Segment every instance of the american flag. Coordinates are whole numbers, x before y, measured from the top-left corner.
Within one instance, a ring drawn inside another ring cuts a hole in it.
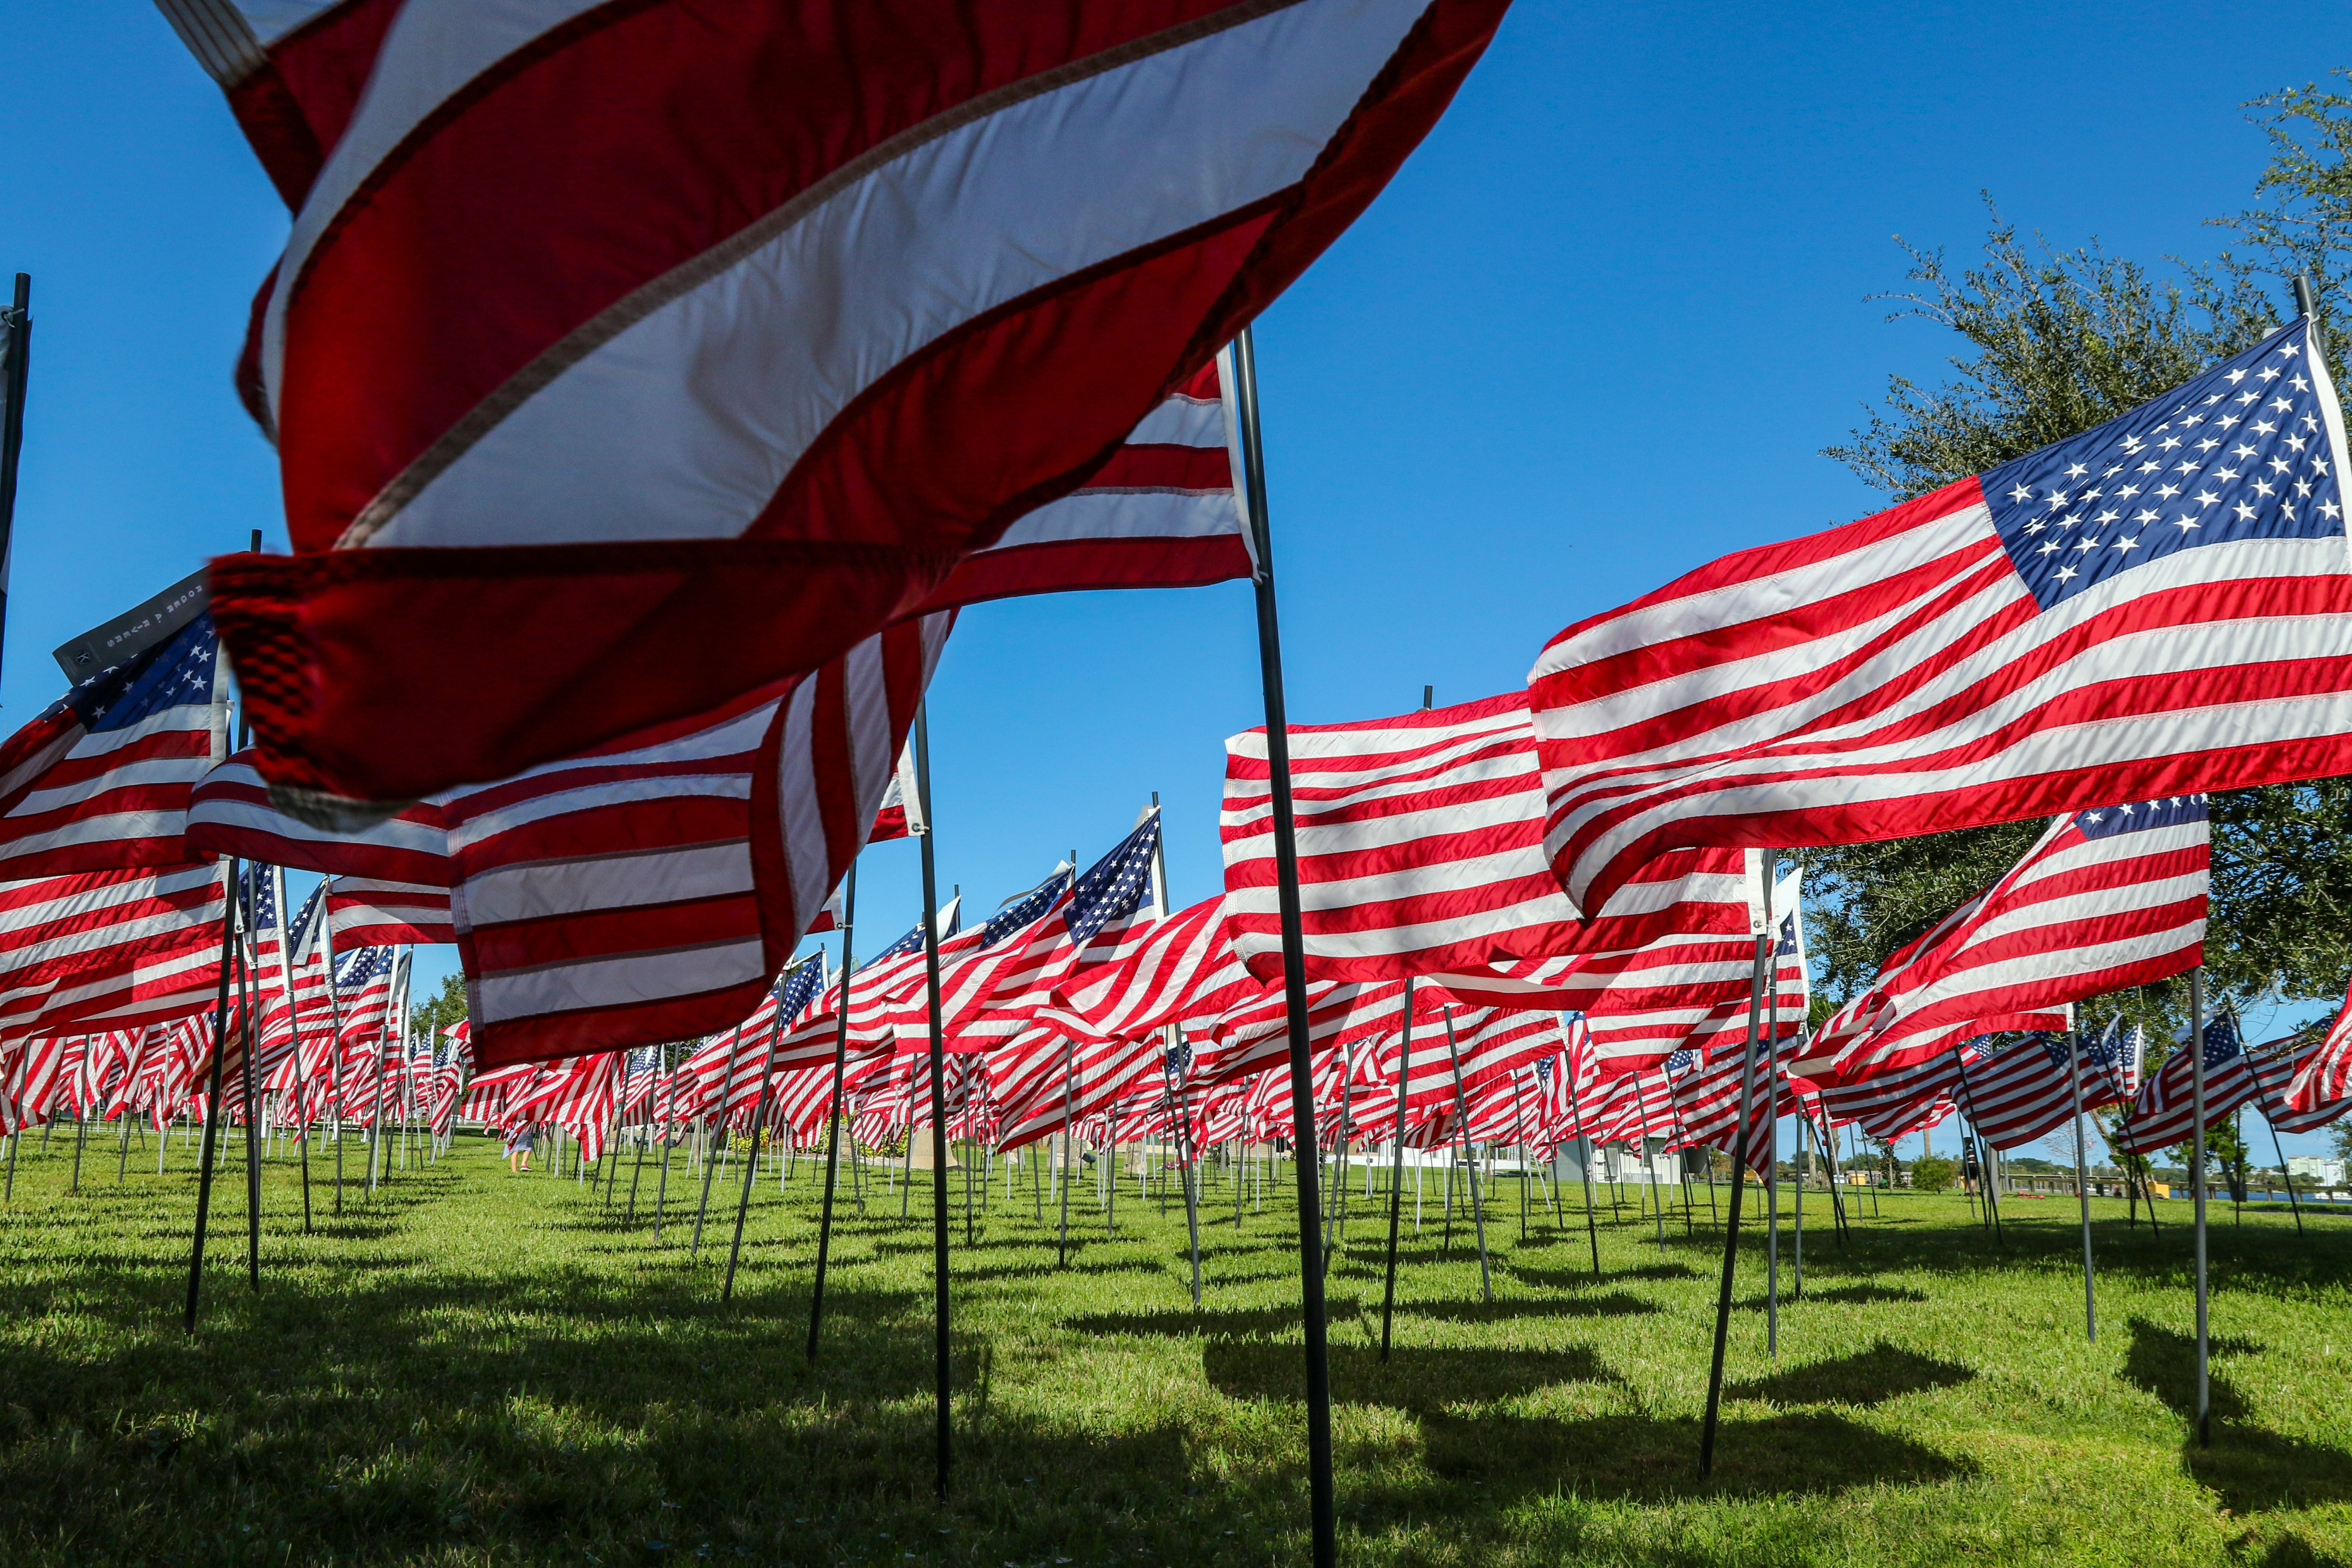
[[[1455,1054],[1460,1056],[1459,1085],[1465,1093],[1507,1078],[1520,1069],[1559,1055],[1565,1044],[1558,1014],[1546,1011],[1488,1008],[1465,1010],[1444,1006],[1442,996],[1425,1010],[1418,996],[1405,1097],[1408,1119],[1422,1110],[1450,1102],[1456,1088]],[[1379,1088],[1380,1109],[1393,1117],[1397,1075],[1403,1058],[1404,1037],[1392,1021],[1379,1035],[1374,1048],[1361,1054],[1360,1079]],[[1454,1035],[1450,1047],[1447,1029],[1449,1013]]]
[[[0,878],[25,879],[70,872],[184,863],[197,858],[184,842],[191,787],[226,752],[226,716],[216,642],[209,616],[200,616],[168,640],[79,684],[0,746]]]
[[[1228,357],[1221,355],[1192,374],[1133,428],[1105,464],[1070,493],[1025,513],[993,543],[965,557],[925,605],[939,609],[1016,595],[1064,590],[1201,585],[1250,575],[1251,564],[1234,479],[1234,452],[1238,443]]]
[[[598,17],[481,12],[383,6],[288,30],[310,1],[167,0],[166,13],[228,94],[295,213],[288,245],[255,310],[239,381],[279,450],[293,557],[239,556],[214,566],[214,610],[237,658],[273,781],[386,801],[509,775],[641,729],[708,711],[838,656],[993,543],[964,595],[1037,591],[1033,576],[1135,585],[1237,574],[1229,542],[1081,511],[1012,534],[1020,517],[1102,478],[1129,434],[1346,226],[1433,123],[1498,24],[1507,0],[1303,0],[1273,13],[1099,13],[1091,7],[751,9],[713,19],[661,6]],[[438,300],[447,353],[391,329],[386,293]],[[1104,490],[1214,490],[1213,476],[1139,460]],[[368,83],[363,96],[282,86],[317,68]],[[1114,536],[1090,554],[1065,536],[1097,527]]]
[[[0,884],[0,1040],[75,1026],[93,1031],[161,1021],[211,1008],[218,977],[225,900],[221,867],[205,865],[89,871]]]
[[[2341,416],[2308,320],[2300,320],[2143,407],[2069,439],[1844,528],[1727,557],[1624,607],[1569,626],[1543,651],[1528,679],[1549,796],[1546,846],[1569,896],[1590,908],[1664,849],[1697,844],[1809,845],[1888,838],[2074,809],[2086,803],[2173,795],[2352,772],[2352,659],[2339,644],[2352,594],[2339,481],[2346,455]]]
[[[2329,1124],[2352,1110],[2352,1094],[2301,1104],[2294,1098],[2302,1086],[2318,1080],[2313,1066],[2328,1047],[2327,1037],[2304,1035],[2257,1047],[2249,1053],[2249,1065],[2257,1081],[2257,1104],[2264,1116],[2280,1133],[2309,1132]]]
[[[330,879],[329,901],[337,942],[345,945],[453,944],[457,940],[448,887],[342,875]]]
[[[436,1049],[427,1115],[431,1131],[435,1136],[446,1136],[452,1130],[466,1073],[468,1052],[462,1044],[449,1044]]]
[[[1962,1055],[1972,1062],[1983,1054],[1972,1030],[1958,1026],[1936,1035],[1916,1037],[1916,1058],[1847,1079],[1815,1079],[1803,1073],[1801,1061],[1788,1063],[1789,1069],[1818,1084],[1832,1121],[1857,1123],[1881,1136],[1874,1129],[1904,1121],[1955,1089]]]
[[[1133,950],[1115,963],[1095,967],[1055,989],[1054,1005],[1038,1012],[1038,1019],[1089,1037],[1141,1039],[1172,1023],[1202,1029],[1233,1008],[1263,1000],[1268,988],[1250,973],[1233,943],[1222,898],[1213,897],[1155,922]]]
[[[1990,1144],[2004,1151],[2050,1135],[2070,1121],[2074,1111],[2072,1036],[2036,1032],[1969,1065],[1964,1083],[1956,1079],[1970,1120]],[[2080,1041],[2082,1108],[2085,1112],[2129,1099],[2125,1084],[2126,1044],[2114,1021],[2099,1039]]]
[[[1001,988],[1016,998],[1028,991],[1020,979],[1033,963],[1042,963],[1053,952],[1045,921],[1067,900],[1073,879],[1073,867],[1060,861],[1045,880],[1009,900],[982,926],[940,940],[940,984],[942,1034],[951,1049],[979,1048],[979,1039],[967,1040],[964,1028],[980,1016]],[[920,975],[892,989],[887,1026],[899,1036],[919,1030],[928,1035],[928,978]]]
[[[2195,1058],[2184,1041],[2144,1083],[2111,1143],[2121,1152],[2145,1155],[2189,1141],[2195,1132],[2193,1079]],[[2203,1052],[2205,1066],[2205,1125],[2211,1126],[2256,1096],[2259,1087],[2248,1061],[2235,1016],[2224,1013],[2205,1025]]]
[[[2284,1093],[2283,1104],[2298,1112],[2316,1111],[2321,1106],[2352,1096],[2352,993],[2346,1001],[2315,1047],[2306,1058],[2298,1058],[2299,1067]]]
[[[1151,901],[1160,829],[1160,813],[1153,806],[1127,838],[1074,879],[1065,899],[1055,893],[1042,916],[1012,929],[973,962],[981,979],[957,985],[958,1003],[951,1017],[942,1009],[948,1033],[971,1048],[992,1049],[1029,1030],[1040,1011],[1053,1005],[1054,992],[1082,984],[1095,966],[1115,964],[1140,946],[1158,911],[1145,907]],[[1034,908],[1055,886],[1050,879],[1023,908]]]
[[[1715,1149],[1736,1154],[1747,1044],[1744,1037],[1719,1037],[1693,1068],[1670,1080],[1673,1113],[1679,1121],[1681,1146]],[[1772,1071],[1768,1045],[1760,1040],[1756,1044],[1757,1066],[1751,1100],[1748,1164],[1761,1174],[1771,1158],[1775,1119],[1796,1109],[1786,1074]]]
[[[1138,1086],[1158,1087],[1162,1048],[1157,1040],[1068,1041],[1045,1029],[1034,1029],[980,1058],[987,1074],[989,1096],[1000,1113],[998,1149],[1016,1148],[1100,1115]]]
[[[793,1021],[806,1015],[824,989],[824,965],[814,957],[799,963],[786,973],[742,1026],[744,1047],[736,1055],[736,1067],[722,1090],[721,1111],[728,1116],[749,1112],[760,1099],[761,1082],[780,1070],[808,1065],[807,1061],[783,1057],[779,1044]]]
[[[1545,795],[1524,691],[1461,705],[1349,723],[1289,728],[1303,919],[1309,977],[1362,982],[1498,966],[1523,978],[1529,961],[1557,960],[1541,973],[1564,973],[1586,955],[1631,953],[1668,937],[1746,936],[1755,929],[1749,911],[1757,889],[1741,879],[1748,858],[1738,850],[1679,854],[1651,867],[1588,923],[1562,894],[1542,852]],[[1268,766],[1263,728],[1229,738],[1222,818],[1228,916],[1238,949],[1264,981],[1279,982],[1281,952]]]
[[[1755,936],[1717,934],[1700,938],[1667,937],[1634,952],[1562,962],[1558,979],[1543,980],[1549,963],[1528,970],[1538,1000],[1567,1003],[1585,1016],[1600,1075],[1653,1070],[1675,1048],[1705,1049],[1719,1037],[1735,1036],[1744,1041],[1756,968]],[[1773,903],[1778,937],[1768,958],[1773,977],[1759,1022],[1768,1037],[1790,1038],[1802,1028],[1809,1003],[1809,975],[1803,946],[1800,870],[1780,880]],[[1482,998],[1509,994],[1453,974],[1436,979],[1459,996]],[[1760,904],[1753,917],[1760,924]]]
[[[1937,938],[1881,987],[1887,1000],[1870,1037],[1874,1046],[1965,1022],[1985,1029],[2011,1026],[1993,1021],[2056,1011],[2069,1004],[2184,973],[2201,962],[2210,867],[2206,797],[2189,795],[2085,810],[2059,816],[2011,870],[1940,925]]]
[[[864,961],[847,981],[837,975],[817,1002],[791,1023],[777,1047],[780,1069],[832,1060],[838,1031],[843,995],[848,995],[847,1055],[852,1058],[892,1049],[896,1039],[895,1020],[909,998],[928,984],[922,922],[919,921],[905,933]],[[939,939],[943,951],[954,939],[960,924],[961,896],[936,911]]]
[[[480,1036],[473,1044],[484,1064],[693,1037],[748,1015],[848,868],[953,618],[939,614],[895,626],[786,692],[693,722],[638,734],[507,781],[436,795],[393,820],[344,835],[310,826],[273,808],[248,756],[231,760],[200,788],[194,837],[204,847],[338,875],[395,904],[370,934],[443,934],[421,923],[441,912],[427,889],[443,887]]]
[[[617,1109],[622,1052],[604,1052],[577,1056],[557,1064],[509,1100],[509,1117],[552,1122],[563,1127],[579,1142],[582,1158],[592,1162],[600,1159]]]
[[[435,800],[421,800],[382,820],[341,829],[319,825],[282,811],[256,767],[256,753],[248,749],[228,757],[196,783],[188,811],[188,840],[194,850],[287,868],[310,870],[387,887],[421,886],[442,889],[445,900],[453,877],[445,816]]]

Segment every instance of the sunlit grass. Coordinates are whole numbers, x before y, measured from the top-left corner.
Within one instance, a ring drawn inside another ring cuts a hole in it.
[[[782,1192],[762,1176],[732,1305],[718,1301],[735,1187],[722,1179],[699,1262],[687,1254],[698,1184],[673,1171],[661,1244],[652,1238],[653,1165],[625,1226],[629,1169],[611,1204],[566,1177],[512,1177],[479,1141],[331,1216],[324,1159],[313,1163],[320,1234],[304,1237],[293,1166],[267,1167],[261,1293],[245,1286],[242,1172],[233,1163],[217,1188],[204,1324],[193,1341],[179,1331],[195,1184],[176,1145],[164,1177],[137,1150],[119,1187],[112,1148],[98,1139],[70,1196],[70,1128],[43,1151],[28,1140],[0,1244],[0,1563],[394,1562],[1204,1564],[1303,1562],[1307,1552],[1294,1210],[1287,1184],[1234,1223],[1232,1189],[1215,1176],[1203,1206],[1203,1309],[1192,1309],[1182,1205],[1124,1185],[1110,1238],[1087,1181],[1075,1192],[1066,1271],[1024,1180],[1008,1204],[999,1177],[973,1246],[963,1239],[961,1174],[953,1174],[958,1462],[950,1504],[933,1503],[929,1192],[907,1221],[878,1184],[837,1228],[823,1357],[804,1357],[817,1180],[804,1160]],[[1594,1279],[1577,1192],[1519,1242],[1519,1192],[1508,1183],[1487,1204],[1496,1300],[1484,1303],[1466,1226],[1445,1252],[1433,1179],[1417,1238],[1408,1204],[1392,1360],[1378,1361],[1384,1218],[1358,1193],[1329,1283],[1343,1559],[1362,1563],[2270,1563],[2352,1561],[2352,1217],[2215,1213],[2215,1434],[2210,1452],[2191,1446],[2188,1205],[2167,1205],[2160,1236],[2098,1204],[2100,1340],[2086,1344],[2073,1203],[2012,1201],[1998,1244],[1958,1197],[1891,1196],[1837,1242],[1821,1194],[1808,1198],[1804,1295],[1783,1301],[1778,1359],[1765,1355],[1760,1226],[1748,1230],[1717,1471],[1702,1483],[1696,1464],[1721,1240],[1702,1194],[1691,1226],[1600,1211],[1602,1276]]]

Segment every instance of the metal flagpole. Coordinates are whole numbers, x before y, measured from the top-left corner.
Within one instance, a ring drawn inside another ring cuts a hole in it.
[[[1265,485],[1265,470],[1252,331],[1244,326],[1230,350],[1253,562],[1284,966],[1297,1173],[1297,1195],[1314,1568],[1336,1568],[1337,1551],[1327,1321],[1318,1230],[1318,1173],[1309,1155],[1316,1145],[1302,918],[1277,610]]]
[[[2286,1188],[2299,1238],[2304,1233],[2299,1205],[2272,1110],[2269,1090],[2260,1073],[2255,1072],[2254,1079],[2258,1090],[2258,1109],[2273,1135],[2274,1151],[2278,1158],[2281,1175]],[[2287,1057],[2292,1060],[2293,1052],[2291,1043]]]
[[[313,1233],[312,1207],[308,1155],[306,1077],[302,1063],[302,1035],[293,973],[292,932],[287,916],[287,902],[283,867],[272,867],[281,934],[281,976],[284,982],[294,1047],[295,1093],[298,1110],[297,1131],[301,1136],[300,1162],[305,1235]]]
[[[213,1048],[204,1134],[201,1145],[199,1192],[184,1318],[184,1332],[194,1333],[202,1277],[202,1264],[210,1205],[226,1048],[234,903],[232,893],[238,871],[238,862],[233,857],[223,864],[224,906]],[[13,1181],[14,1150],[12,1146],[10,1176]]]
[[[1759,1026],[1769,956],[1773,946],[1771,899],[1775,855],[1767,853],[1763,880],[1763,922],[1757,938],[1732,1175],[1732,1189],[1727,1205],[1725,1258],[1721,1277],[1707,1398],[1703,1426],[1700,1466],[1702,1478],[1711,1474],[1737,1259],[1738,1235],[1751,1133]]]
[[[817,1253],[814,1280],[807,1352],[811,1364],[816,1361],[819,1347],[824,1294],[839,1167],[841,1127],[840,1115],[845,1069],[846,1037],[854,969],[853,951],[856,862],[854,857],[846,874],[843,913],[840,924],[843,962],[839,974],[840,994],[836,1001],[836,1038],[827,1121],[827,1148]]]
[[[667,1182],[675,1152],[675,1140],[672,1130],[677,1122],[677,1081],[684,1061],[688,1054],[684,1042],[679,1042],[670,1068],[669,1079],[668,1113],[658,1122],[663,1139],[664,1156],[658,1178],[653,1239],[659,1244],[666,1204]]]
[[[2083,1248],[2087,1341],[2095,1342],[2096,1331],[2092,1238],[2086,1173],[2087,1163],[2084,1122],[2079,1030],[2070,1029],[2068,1054],[2077,1184]]]
[[[795,966],[788,964],[773,993],[777,1005],[769,1050],[762,1063],[760,1090],[751,1121],[749,1149],[743,1163],[743,1181],[721,1300],[723,1303],[731,1300],[731,1290],[738,1266],[751,1194],[756,1177],[759,1151],[772,1086],[774,1055],[786,1022],[781,992]]]
[[[2202,964],[2190,969],[2190,1034],[2192,1095],[2191,1181],[2194,1212],[2194,1270],[2196,1350],[2196,1420],[2198,1442],[2201,1447],[2210,1445],[2210,1343],[2205,1124],[2206,1115],[2206,1060]]]
[[[1396,1110],[1391,1131],[1392,1142],[1391,1217],[1382,1311],[1381,1360],[1386,1362],[1390,1355],[1401,1227],[1402,1187],[1413,1006],[1413,978],[1409,976],[1404,980],[1402,1036],[1397,1081]]]
[[[925,974],[929,1037],[929,1067],[931,1115],[934,1310],[935,1315],[935,1494],[942,1500],[948,1495],[951,1468],[951,1333],[949,1279],[949,1198],[944,1079],[944,1051],[934,847],[929,820],[931,805],[928,748],[927,704],[919,701],[913,721],[914,758],[918,800],[908,802],[909,826],[919,839],[923,902]]]
[[[1059,1170],[1055,1173],[1060,1208],[1056,1268],[1066,1267],[1070,1166],[1074,1157],[1072,1141],[1074,1129],[1073,1124],[1075,1042],[1066,1040],[1065,1078],[1065,1114],[1062,1131],[1062,1157]],[[1051,1139],[1047,1142],[1047,1154],[1051,1157]]]
[[[1478,1249],[1483,1300],[1493,1301],[1486,1239],[1484,1235],[1482,1196],[1478,1182],[1476,1161],[1468,1135],[1468,1122],[1462,1072],[1450,1005],[1443,1009],[1448,1049],[1452,1064],[1456,1114],[1460,1123],[1460,1142],[1468,1173],[1469,1199]]]
[[[245,1006],[244,1027],[245,1053],[241,1083],[246,1125],[249,1289],[258,1292],[258,1242],[260,1195],[260,1174],[257,1116],[256,1103],[257,980],[247,947],[257,941],[257,933],[248,928],[237,943],[236,952]],[[253,889],[255,866],[247,862],[247,888]]]
[[[1200,1237],[1195,1182],[1197,1164],[1192,1147],[1189,1110],[1190,1084],[1182,1086],[1179,1103],[1178,1153],[1184,1179],[1188,1226],[1191,1245],[1192,1283],[1192,1303],[1197,1312],[1201,1305]],[[1171,1025],[1171,1033],[1179,1031],[1179,1026]]]
[[[732,1090],[732,1077],[740,1054],[743,1026],[739,1023],[735,1029],[719,1091],[718,1120],[721,1136],[725,1132],[727,1121],[727,1102]],[[714,1151],[706,1148],[704,1154],[704,1173],[702,1191],[690,1247],[690,1258],[698,1257],[698,1249],[718,1163],[712,1156]]]
[[[326,989],[330,1010],[330,1069],[331,1115],[335,1152],[334,1213],[341,1214],[344,1175],[342,1135],[343,1096],[341,1077],[341,1035],[339,997],[332,930],[332,878],[326,882],[321,935]]]
[[[1768,1358],[1777,1359],[1778,1258],[1779,1216],[1777,1178],[1779,1126],[1777,1055],[1777,955],[1769,956],[1765,984],[1770,1005],[1765,1030],[1765,1116],[1769,1143],[1763,1189],[1768,1205],[1767,1284],[1766,1300]]]
[[[2003,1239],[2000,1212],[1994,1187],[1990,1150],[1979,1128],[1966,1068],[1965,1051],[1960,1044],[1955,1044],[1954,1050],[1969,1139],[1975,1144],[1986,1209],[1997,1244]]]
[[[1581,1114],[1580,1099],[1577,1091],[1575,1065],[1570,1053],[1563,1051],[1561,1069],[1567,1076],[1567,1087],[1580,1148],[1580,1156],[1589,1240],[1594,1279],[1600,1279],[1601,1272],[1597,1242],[1597,1221],[1594,1210],[1595,1199],[1591,1170],[1595,1146]]]
[[[655,1116],[648,1116],[649,1127],[647,1134],[641,1138],[633,1172],[631,1190],[625,1209],[625,1227],[634,1226],[634,1211],[645,1161],[650,1141],[650,1127],[655,1121]],[[656,1083],[654,1103],[648,1108],[658,1115],[658,1084]],[[625,1099],[627,1089],[625,1073],[623,1094]],[[658,1072],[657,1059],[655,1070]]]
[[[15,274],[12,305],[0,315],[0,623],[5,623],[6,591],[6,565],[11,557],[14,509],[22,442],[32,321],[29,310],[30,275],[21,272]]]

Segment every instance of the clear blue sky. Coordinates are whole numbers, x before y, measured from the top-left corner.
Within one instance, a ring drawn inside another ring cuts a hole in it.
[[[1408,709],[1430,682],[1444,702],[1514,686],[1550,633],[1728,550],[1818,530],[1883,504],[1819,448],[1844,437],[1894,372],[1933,380],[1954,344],[1933,324],[1885,320],[1906,263],[1893,236],[1964,255],[1981,238],[1987,189],[2009,216],[2067,247],[2092,237],[2150,263],[2221,247],[2204,220],[2244,206],[2267,151],[2239,103],[2352,61],[2352,16],[2327,5],[1571,6],[1523,0],[1447,117],[1380,202],[1260,322],[1258,335],[1292,717],[1311,723]],[[5,4],[0,23],[10,47],[0,270],[34,273],[37,329],[0,702],[21,723],[62,688],[47,649],[262,531],[284,548],[272,456],[233,400],[228,377],[251,293],[283,240],[287,219],[213,88],[147,3]],[[1118,839],[1154,789],[1166,801],[1172,896],[1182,904],[1215,891],[1222,739],[1260,720],[1249,594],[1235,584],[1210,589],[1019,601],[968,613],[932,690],[940,874],[989,908],[1073,848],[1090,859]],[[869,856],[861,890],[869,936],[903,931],[917,910],[913,848],[897,844]],[[427,977],[455,963],[447,949],[419,952]]]

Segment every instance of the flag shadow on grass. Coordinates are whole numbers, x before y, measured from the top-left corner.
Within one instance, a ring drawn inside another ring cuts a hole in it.
[[[1969,1473],[1969,1467],[1906,1439],[1829,1412],[1790,1413],[1756,1420],[1729,1419],[1720,1428],[1715,1477],[1703,1482],[1696,1474],[1698,1421],[1630,1414],[1573,1419],[1521,1415],[1507,1406],[1565,1384],[1623,1384],[1623,1379],[1588,1347],[1539,1351],[1398,1346],[1385,1363],[1371,1347],[1333,1345],[1329,1361],[1333,1397],[1338,1404],[1376,1405],[1409,1414],[1420,1427],[1423,1464],[1436,1481],[1375,1486],[1364,1500],[1372,1510],[1415,1517],[1488,1509],[1513,1497],[1568,1489],[1582,1495],[1654,1500],[1729,1492],[1821,1493],[1885,1483],[1932,1483]],[[1266,1341],[1211,1341],[1202,1346],[1204,1372],[1213,1387],[1238,1400],[1302,1399],[1303,1373],[1295,1346]],[[1462,1492],[1465,1483],[1480,1490],[1474,1500]]]
[[[1659,1313],[1664,1310],[1650,1300],[1625,1291],[1614,1290],[1594,1295],[1570,1294],[1538,1298],[1499,1298],[1491,1301],[1474,1300],[1410,1300],[1397,1302],[1399,1317],[1433,1319],[1457,1322],[1496,1322],[1537,1318],[1591,1318],[1639,1316]]]
[[[1120,1314],[1103,1314],[1063,1319],[1062,1327],[1081,1334],[1279,1341],[1297,1334],[1302,1310],[1295,1305],[1266,1308],[1208,1308],[1196,1311],[1182,1309]],[[1327,1321],[1336,1324],[1359,1317],[1362,1310],[1360,1300],[1345,1297],[1327,1300]]]
[[[1971,1368],[1908,1351],[1883,1340],[1854,1354],[1793,1367],[1764,1378],[1727,1385],[1727,1398],[1759,1400],[1775,1405],[1873,1405],[1903,1396],[1965,1384],[1976,1375]]]
[[[1686,1264],[1664,1263],[1605,1270],[1597,1278],[1589,1268],[1533,1268],[1506,1258],[1501,1266],[1516,1278],[1539,1289],[1574,1289],[1600,1282],[1639,1280],[1670,1281],[1701,1278],[1699,1272]]]
[[[2255,1423],[2246,1399],[2230,1379],[2217,1372],[2208,1375],[2213,1425],[2211,1447],[2200,1447],[2195,1439],[2195,1338],[2136,1317],[2127,1323],[2132,1337],[2123,1367],[2126,1379],[2160,1400],[2189,1426],[2183,1450],[2184,1467],[2192,1479],[2219,1494],[2223,1505],[2238,1512],[2301,1508],[2352,1500],[2352,1452],[2273,1431]],[[2263,1347],[2256,1342],[2234,1337],[2213,1340],[2212,1352],[2222,1356],[2258,1353]]]

